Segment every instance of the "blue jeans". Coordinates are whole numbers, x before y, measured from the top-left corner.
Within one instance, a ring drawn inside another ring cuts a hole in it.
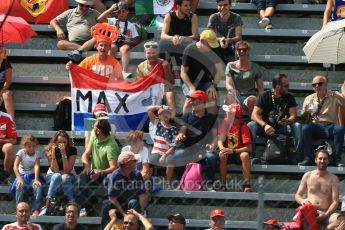
[[[37,187],[31,186],[33,187],[34,197],[34,202],[32,208],[34,210],[40,210],[43,197],[43,190],[42,186]],[[23,186],[17,186],[16,191],[15,197],[16,201],[16,204],[23,202],[24,198],[25,189],[24,187],[29,185],[25,185]]]
[[[89,196],[90,187],[95,186],[95,187],[99,187],[99,185],[103,183],[104,177],[99,177],[97,181],[91,181],[90,175],[88,174],[82,173],[84,174],[80,174],[79,187],[78,191],[79,197],[79,201],[80,209],[85,208],[86,208],[87,203],[87,199],[89,198],[88,194]]]
[[[202,148],[201,147],[197,149],[192,147],[188,147],[190,148],[177,148],[174,154],[167,156],[166,161],[167,164],[172,164],[178,166],[184,166],[189,163],[193,162],[197,162],[203,165],[203,169],[205,172],[206,180],[209,182],[213,182],[215,178],[215,173],[217,169],[218,155],[215,153],[206,151]]]
[[[108,214],[110,209],[116,209],[115,205],[109,200],[104,200],[102,204],[101,217],[102,217],[101,222],[100,230],[103,230],[109,221],[110,219]],[[121,208],[125,209],[123,210],[126,211],[130,209],[133,209],[137,211],[139,214],[141,211],[141,209],[139,201],[136,199],[131,199],[126,205]]]
[[[69,202],[74,200],[73,193],[73,184],[75,183],[76,179],[75,175],[71,173],[66,179],[63,183],[62,180],[62,174],[60,173],[50,173],[49,175],[48,173],[46,180],[47,180],[47,184],[49,184],[48,194],[47,195],[49,198],[54,197],[56,198],[56,194],[58,190],[60,187],[61,186],[64,193],[67,197]]]
[[[302,151],[302,143],[304,143],[301,139],[301,124],[297,122],[294,123],[286,126],[283,126],[274,133],[279,134],[290,135],[292,134],[294,142],[295,151],[297,155],[298,156]],[[256,138],[258,135],[261,136],[266,136],[266,133],[265,133],[263,128],[253,121],[252,121],[248,123],[248,124],[252,137],[252,156],[256,156]]]
[[[317,124],[311,123],[309,124],[304,124],[302,128],[302,135],[303,149],[304,159],[310,162],[314,160],[313,147],[313,141],[320,139],[333,139],[333,144],[332,148],[334,159],[333,157],[334,165],[338,164],[341,160],[342,149],[344,142],[345,128],[337,124]]]

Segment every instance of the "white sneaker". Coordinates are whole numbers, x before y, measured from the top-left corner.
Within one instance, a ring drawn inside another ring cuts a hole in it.
[[[270,19],[266,17],[262,18],[258,23],[259,27],[262,28],[266,28],[268,24],[269,26],[270,22]]]
[[[274,27],[270,24],[268,24],[265,29],[266,30],[270,30]]]
[[[123,71],[122,74],[123,74],[123,78],[128,81],[133,81],[134,79],[134,75],[132,73],[126,72]]]
[[[40,212],[39,215],[40,216],[44,216],[46,213],[47,209],[44,205],[44,207],[42,207]]]
[[[83,209],[80,209],[80,217],[84,217],[87,216],[87,212],[85,208],[81,208]]]

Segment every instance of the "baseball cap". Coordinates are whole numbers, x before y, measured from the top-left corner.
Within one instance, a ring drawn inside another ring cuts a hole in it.
[[[129,8],[129,7],[128,3],[124,2],[119,2],[115,11],[116,12],[117,12],[121,10],[128,10]]]
[[[197,90],[193,92],[186,96],[186,97],[195,99],[199,99],[204,102],[206,102],[208,100],[208,96],[207,95],[204,91],[200,90]]]
[[[122,165],[134,160],[138,160],[138,155],[137,155],[132,152],[128,151],[123,151],[125,152],[121,152],[118,158],[118,164]]]
[[[233,115],[237,118],[241,118],[243,114],[243,112],[244,112],[242,107],[240,107],[242,106],[236,103],[233,103],[231,104],[227,106],[228,105],[224,105],[223,104],[222,109],[225,111]]]
[[[267,220],[265,223],[264,221],[264,225],[270,225],[274,226],[279,227],[279,224],[277,220],[275,219],[271,219]]]
[[[214,210],[212,210],[210,214],[210,218],[217,217],[215,216],[220,216],[224,217],[224,210],[218,209]]]
[[[108,111],[105,105],[100,103],[101,104],[96,104],[96,105],[93,110],[93,113],[97,116],[102,113],[108,115]]]
[[[86,5],[93,6],[93,1],[91,0],[76,0],[77,3]]]
[[[185,225],[186,223],[185,218],[183,217],[184,216],[178,213],[174,214],[169,214],[167,217],[169,221],[172,220],[177,223],[179,223]]]
[[[200,39],[202,39],[206,40],[211,48],[215,48],[219,47],[219,44],[217,40],[217,37],[214,31],[209,29],[205,30],[200,34]]]

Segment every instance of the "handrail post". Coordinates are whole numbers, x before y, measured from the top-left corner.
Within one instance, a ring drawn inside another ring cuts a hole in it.
[[[257,216],[257,229],[259,230],[263,230],[264,214],[264,176],[260,176],[258,179],[258,191]]]

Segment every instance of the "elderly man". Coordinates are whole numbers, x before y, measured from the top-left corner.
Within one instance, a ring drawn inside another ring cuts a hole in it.
[[[243,23],[241,17],[237,14],[230,11],[231,5],[231,0],[217,0],[218,12],[211,15],[208,22],[207,27],[215,31],[220,42],[221,50],[221,57],[225,63],[235,60],[235,51],[234,44],[242,39],[242,27]]]
[[[159,47],[157,42],[153,41],[149,41],[144,44],[144,51],[146,59],[138,65],[136,72],[137,74],[137,79],[143,78],[155,73],[157,78],[162,78],[165,80],[164,89],[165,95],[164,93],[164,97],[166,104],[171,110],[174,117],[176,113],[176,105],[175,96],[173,91],[174,81],[174,77],[171,70],[169,63],[163,59],[158,58],[159,52]],[[164,71],[154,71],[158,68],[162,68]]]
[[[146,217],[132,209],[130,209],[125,216],[121,227],[122,230],[135,230],[139,229],[139,221],[141,222],[144,227],[144,230],[152,230],[154,229],[152,225]],[[121,221],[118,221],[118,220],[115,209],[110,209],[109,214],[111,220],[110,221],[104,229],[105,230],[112,230],[119,224],[121,224]]]
[[[339,182],[338,177],[331,173],[327,171],[327,167],[329,162],[329,154],[326,149],[320,148],[315,154],[315,162],[317,166],[317,169],[305,173],[302,178],[301,182],[295,195],[295,199],[297,203],[301,205],[302,208],[307,205],[312,205],[316,210],[318,214],[313,217],[312,214],[303,215],[303,220],[304,227],[308,224],[311,225],[319,224],[324,225],[328,223],[328,219],[333,212],[337,209],[339,201]],[[302,229],[308,229],[307,227]]]
[[[82,225],[78,223],[77,222],[80,215],[79,205],[73,202],[71,202],[66,205],[65,215],[66,221],[67,222],[58,224],[53,227],[53,230],[66,230],[64,229],[73,230],[85,230],[86,228]]]
[[[183,230],[185,229],[186,221],[182,214],[176,213],[174,214],[169,214],[168,217],[169,222],[168,226],[168,230]]]
[[[25,202],[20,202],[22,203],[18,203],[16,207],[16,219],[17,221],[13,223],[7,224],[1,229],[4,230],[23,229],[38,230],[42,230],[41,226],[40,225],[31,223],[30,218],[30,209],[29,205]]]
[[[130,209],[134,209],[138,212],[144,212],[147,205],[147,196],[144,181],[140,171],[136,170],[136,163],[137,161],[136,156],[133,152],[125,151],[120,154],[118,159],[118,163],[119,167],[113,173],[108,176],[109,181],[108,188],[108,200],[103,201],[101,214],[102,220],[101,224],[100,229],[103,230],[106,225],[109,221],[109,217],[108,213],[110,209],[116,209],[120,216],[126,216],[126,211]]]
[[[216,123],[217,115],[211,112],[206,109],[206,103],[208,99],[206,93],[200,90],[192,92],[187,95],[188,101],[191,105],[193,111],[183,114],[181,123],[181,127],[176,138],[179,142],[174,154],[167,157],[167,161],[172,162],[176,166],[183,166],[191,162],[198,162],[203,165],[206,173],[206,180],[209,184],[213,182],[217,165],[217,157],[215,150],[217,147],[217,128],[215,124]],[[174,159],[170,159],[171,156]]]
[[[80,48],[86,41],[90,44],[85,47],[84,51],[90,50],[93,46],[93,42],[90,40],[91,38],[90,28],[97,23],[97,19],[100,15],[99,12],[91,8],[93,5],[93,0],[75,0],[78,4],[76,8],[67,10],[55,18],[50,21],[50,25],[53,27],[57,34],[58,41],[57,46],[59,49],[66,50],[76,50]],[[65,34],[61,26],[66,26],[68,34],[68,40]],[[80,54],[79,60],[75,60],[80,62],[81,56]]]
[[[213,30],[207,29],[200,34],[200,41],[188,45],[184,50],[181,69],[181,78],[183,82],[182,89],[185,96],[197,90],[201,90],[207,93],[208,97],[209,109],[210,112],[216,113],[217,107],[216,105],[217,93],[216,89],[217,85],[224,74],[224,66],[222,61],[216,53],[219,53],[219,44],[217,40],[215,32]],[[188,100],[186,100],[184,105],[183,112],[189,112],[190,110]]]
[[[300,153],[300,124],[296,122],[297,116],[297,104],[293,95],[288,92],[289,86],[288,77],[284,74],[278,74],[273,78],[272,85],[272,89],[266,91],[259,96],[254,107],[251,117],[252,121],[248,123],[252,136],[252,150],[255,155],[255,150],[256,136],[262,134],[268,135],[281,134],[290,134],[289,127],[291,131],[294,139],[295,151]]]
[[[338,112],[340,106],[345,104],[345,98],[340,94],[333,92],[328,89],[328,83],[326,77],[317,74],[312,81],[312,85],[315,92],[305,98],[302,109],[302,113],[301,117],[310,123],[303,125],[301,139],[302,137],[304,160],[298,164],[301,165],[312,165],[313,153],[313,144],[315,140],[324,139],[333,139],[333,152],[330,166],[344,166],[340,163],[344,139],[345,128],[339,125]]]
[[[100,119],[95,122],[93,129],[95,135],[92,135],[90,139],[89,144],[86,148],[81,158],[84,168],[80,175],[80,182],[79,195],[81,210],[81,216],[86,216],[87,214],[86,205],[87,207],[87,196],[89,192],[90,185],[97,185],[102,184],[104,178],[109,174],[115,170],[117,166],[117,160],[119,152],[119,148],[116,142],[111,135],[111,129],[109,121],[105,119]],[[90,160],[91,156],[93,158],[90,165]]]

